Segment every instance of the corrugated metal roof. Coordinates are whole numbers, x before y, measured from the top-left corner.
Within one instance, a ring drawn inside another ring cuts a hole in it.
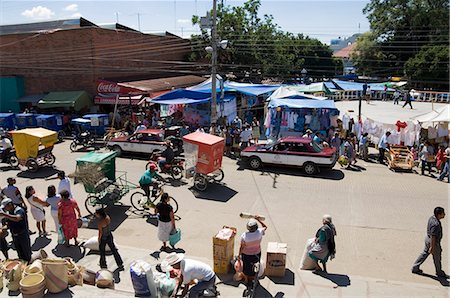
[[[122,86],[134,88],[146,91],[157,91],[168,90],[187,87],[192,86],[205,81],[205,78],[197,76],[191,75],[181,76],[164,78],[147,80],[136,81],[117,83]]]
[[[116,30],[123,30],[128,31],[139,32],[139,31],[124,25],[117,23],[112,23],[110,24],[98,24],[98,26],[105,29]]]
[[[70,19],[50,21],[44,22],[28,23],[20,24],[4,25],[0,26],[0,35],[16,34],[25,33],[31,33],[35,32],[55,30],[62,29],[71,29],[83,27],[99,27],[91,22],[83,18],[78,18],[76,19]]]

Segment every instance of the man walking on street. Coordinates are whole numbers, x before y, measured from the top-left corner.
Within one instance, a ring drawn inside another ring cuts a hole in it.
[[[413,109],[411,99],[411,92],[407,92],[405,102],[403,106],[401,107],[403,108],[407,105],[409,104],[411,109]]]
[[[379,144],[378,143],[379,151],[379,155],[378,160],[380,164],[384,164],[384,162],[385,152],[388,146],[388,139],[391,134],[388,130],[381,138]]]
[[[422,274],[424,272],[419,268],[421,264],[422,265],[429,255],[432,254],[437,276],[444,278],[450,278],[442,269],[441,260],[442,250],[441,245],[441,241],[443,234],[442,228],[440,220],[445,217],[445,213],[444,208],[440,207],[436,207],[434,210],[434,215],[429,218],[427,228],[427,235],[425,239],[425,246],[423,252],[419,256],[413,265],[412,269],[412,273],[418,274]]]

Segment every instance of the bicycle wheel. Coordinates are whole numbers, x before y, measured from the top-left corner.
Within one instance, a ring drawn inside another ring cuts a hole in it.
[[[97,196],[91,195],[92,196],[88,196],[88,197],[85,201],[85,207],[88,212],[92,215],[94,214],[97,208],[102,207],[100,208],[105,208],[105,205],[99,203],[99,199]]]
[[[171,170],[171,175],[174,180],[180,180],[182,178],[183,174],[183,168],[179,166],[173,166]]]
[[[147,198],[145,194],[141,192],[137,191],[131,195],[131,203],[133,207],[137,210],[142,211],[144,211],[144,206],[147,200]]]
[[[179,205],[178,207],[178,202],[172,197],[170,197],[169,204],[172,206],[174,214],[178,211]]]
[[[224,178],[224,173],[222,169],[219,169],[213,173],[213,180],[216,182],[221,182]]]
[[[194,178],[194,187],[199,191],[205,191],[208,185],[208,181],[207,178],[202,175],[196,175]]]

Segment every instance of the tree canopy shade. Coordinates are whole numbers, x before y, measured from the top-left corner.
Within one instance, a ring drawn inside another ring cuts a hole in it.
[[[220,72],[225,73],[233,72],[239,78],[247,76],[253,79],[274,78],[284,79],[301,76],[301,71],[304,67],[308,72],[308,76],[317,77],[330,77],[342,72],[342,62],[332,57],[332,52],[327,45],[323,44],[319,41],[300,34],[294,34],[281,31],[271,15],[259,16],[260,0],[249,0],[241,6],[232,6],[218,5],[217,20],[217,34],[220,39],[229,41],[228,49],[219,51],[218,59]],[[210,35],[206,30],[202,30],[201,35],[192,35],[193,50],[189,57],[189,61],[207,61],[208,57],[204,48],[211,44]],[[193,24],[200,24],[200,19],[195,15],[192,19]]]
[[[371,0],[363,10],[368,16],[371,28],[371,32],[363,34],[358,40],[352,59],[359,70],[362,74],[378,76],[407,75],[413,84],[418,87],[429,87],[448,90],[449,46],[449,4],[447,0]]]

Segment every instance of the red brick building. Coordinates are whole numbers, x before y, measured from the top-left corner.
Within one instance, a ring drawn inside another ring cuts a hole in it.
[[[92,95],[96,94],[97,80],[102,79],[113,81],[127,81],[175,76],[184,74],[179,69],[179,65],[169,61],[183,61],[191,49],[189,41],[168,33],[160,34],[145,34],[118,24],[112,27],[101,27],[84,19],[78,19],[15,25],[0,26],[0,75],[5,76],[10,75],[23,77],[25,84],[25,93],[29,95],[54,91],[63,91],[84,90]]]

